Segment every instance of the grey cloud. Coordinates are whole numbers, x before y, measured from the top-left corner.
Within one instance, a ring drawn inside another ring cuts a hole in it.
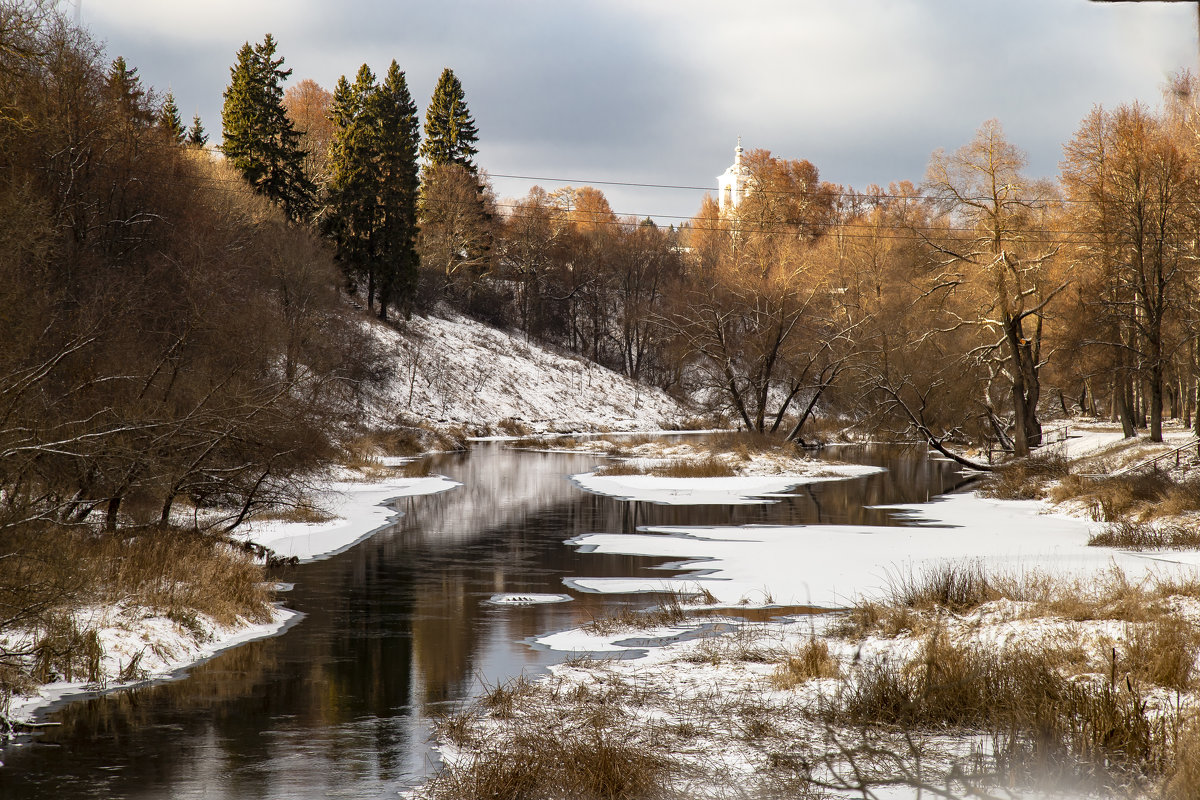
[[[451,66],[460,77],[481,132],[481,164],[492,171],[567,177],[710,185],[729,162],[736,135],[779,155],[811,159],[826,179],[857,185],[920,178],[931,150],[958,147],[988,118],[999,117],[1012,141],[1029,152],[1031,173],[1053,175],[1064,143],[1093,104],[1113,105],[1138,98],[1155,104],[1165,74],[1196,61],[1191,4],[1100,5],[1077,0],[927,0],[900,4],[883,0],[748,0],[735,12],[714,0],[627,2],[520,0],[450,0],[428,3],[355,0],[339,4],[311,1],[289,5],[270,28],[296,78],[312,78],[328,87],[364,62],[381,71],[393,57],[406,70],[415,100],[423,107],[442,67]],[[238,45],[262,39],[264,16],[226,13],[221,24],[185,35],[172,30],[170,11],[136,25],[118,15],[97,16],[95,33],[140,68],[145,79],[161,89],[171,85],[187,118],[198,108],[210,132],[219,135],[221,95]],[[617,211],[686,215],[697,209],[700,193],[607,188]],[[523,193],[528,184],[509,183],[501,193]]]

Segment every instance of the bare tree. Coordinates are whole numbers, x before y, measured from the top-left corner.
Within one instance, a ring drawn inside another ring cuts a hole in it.
[[[1005,139],[998,121],[985,122],[973,140],[953,154],[935,151],[927,172],[926,190],[943,204],[942,231],[926,240],[941,259],[941,271],[933,277],[933,287],[956,295],[960,309],[956,325],[976,328],[981,339],[968,356],[991,363],[994,375],[1004,382],[1014,416],[1012,439],[1016,456],[1024,456],[1041,441],[1041,426],[1037,412],[1042,390],[1039,374],[1049,353],[1043,351],[1044,325],[1048,306],[1068,285],[1050,268],[1059,246],[1047,240],[1045,217],[1055,199],[1052,186],[1028,180],[1022,173],[1026,157]]]

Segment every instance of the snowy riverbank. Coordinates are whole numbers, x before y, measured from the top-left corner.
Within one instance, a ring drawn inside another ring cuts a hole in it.
[[[100,652],[98,681],[55,681],[39,686],[36,693],[11,697],[7,718],[18,726],[33,723],[43,714],[64,703],[111,691],[185,677],[188,670],[226,650],[252,641],[279,635],[303,619],[303,615],[276,604],[269,621],[258,623],[246,620],[227,627],[204,615],[197,615],[184,625],[146,608],[121,606],[82,610],[78,615],[79,622],[95,632]]]
[[[332,482],[322,489],[317,499],[318,506],[335,518],[324,522],[283,522],[275,520],[252,520],[237,534],[245,540],[269,548],[280,558],[296,558],[300,564],[318,560],[343,552],[383,528],[398,521],[403,514],[391,508],[391,501],[405,498],[438,494],[460,487],[461,483],[439,475],[420,477],[387,477],[379,481],[345,480]]]
[[[855,699],[891,681],[961,682],[990,669],[986,682],[1029,680],[1056,687],[1040,701],[1032,684],[1015,689],[1012,708],[1035,707],[1060,716],[1062,754],[1105,759],[1104,743],[1086,738],[1089,725],[1177,731],[1200,713],[1194,679],[1200,628],[1200,553],[1192,551],[1126,551],[1087,545],[1099,525],[1040,502],[992,500],[975,493],[945,495],[927,503],[888,507],[907,527],[848,525],[648,527],[631,534],[591,533],[567,541],[587,553],[665,558],[664,578],[567,576],[565,584],[576,591],[620,594],[657,591],[664,605],[646,614],[644,623],[626,618],[544,633],[530,643],[572,655],[537,681],[515,680],[452,719],[439,734],[447,769],[414,795],[441,799],[485,776],[498,781],[548,753],[546,770],[588,749],[576,730],[605,745],[605,755],[664,796],[721,797],[730,785],[747,794],[823,784],[836,796],[912,797],[920,781],[969,795],[990,779],[964,770],[1008,734],[1016,747],[1032,746],[1002,704],[953,688],[954,701],[1002,709],[984,722],[942,733],[889,726],[879,698],[853,712]],[[711,500],[727,504],[770,499],[771,481],[744,492],[718,483],[737,479],[582,474],[571,480],[585,490],[636,500],[701,504],[707,500],[697,481],[713,481]],[[1062,447],[1072,457],[1112,457],[1121,436],[1107,429],[1085,430]],[[1173,759],[1189,747],[1186,730],[1181,739],[1146,740],[1158,768],[1144,783],[1177,779]],[[942,591],[976,594],[957,606],[903,596]],[[1080,721],[1076,716],[1105,702],[1123,722]],[[765,622],[747,610],[774,606],[788,616]],[[1102,777],[1097,795],[1072,784],[1075,797],[1108,796]],[[796,611],[813,607],[856,611],[813,615]],[[865,757],[882,746],[888,758]],[[849,723],[855,713],[881,714]]]
[[[223,651],[251,641],[280,634],[301,620],[303,616],[276,602],[269,621],[258,623],[247,620],[226,627],[200,613],[182,623],[148,609],[123,605],[82,609],[74,615],[79,629],[95,632],[100,655],[97,681],[56,681],[40,686],[35,694],[14,696],[9,704],[8,719],[25,725],[62,703],[99,693],[185,676],[187,670]],[[305,562],[326,558],[343,551],[400,519],[402,513],[392,509],[392,501],[448,491],[462,485],[440,475],[414,478],[396,477],[375,481],[342,480],[331,483],[320,492],[321,507],[336,518],[320,523],[255,521],[238,534],[245,540],[270,548],[278,556]],[[5,642],[6,650],[20,650],[20,642]]]

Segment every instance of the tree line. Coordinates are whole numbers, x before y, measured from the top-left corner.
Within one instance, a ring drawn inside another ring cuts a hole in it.
[[[423,141],[418,142],[415,107],[394,62],[380,87],[366,65],[311,110],[324,90],[307,80],[284,94],[283,106],[322,161],[310,181],[325,188],[312,212],[316,227],[334,242],[348,289],[386,318],[388,305],[424,311],[443,305],[570,350],[616,370],[699,401],[745,428],[802,441],[813,415],[834,416],[898,437],[916,431],[937,448],[950,439],[1025,455],[1042,442],[1046,413],[1105,415],[1159,442],[1166,415],[1194,424],[1200,368],[1195,322],[1198,118],[1194,78],[1175,79],[1159,112],[1138,104],[1093,111],[1065,146],[1060,180],[1036,180],[1025,174],[1025,156],[991,120],[961,149],[933,153],[924,182],[858,189],[825,183],[812,163],[753,150],[746,161],[752,189],[735,211],[722,214],[710,196],[693,219],[677,228],[617,216],[601,192],[591,187],[534,188],[524,197],[499,202],[473,160],[478,133],[452,70],[444,71],[427,111]],[[386,132],[400,144],[390,152],[381,143]]]
[[[329,461],[336,444],[333,432],[353,416],[366,388],[381,376],[375,346],[339,297],[337,272],[322,241],[247,187],[237,172],[202,149],[205,133],[197,120],[184,132],[173,96],[159,97],[122,58],[106,61],[100,46],[45,2],[0,5],[0,342],[0,532],[92,526],[98,519],[104,529],[177,524],[184,509],[197,527],[227,532],[262,507],[301,503],[304,479]],[[264,186],[280,182],[264,173]]]

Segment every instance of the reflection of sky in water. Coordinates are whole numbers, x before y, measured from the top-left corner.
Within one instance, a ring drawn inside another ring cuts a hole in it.
[[[647,605],[647,597],[572,593],[571,603],[502,607],[484,602],[497,592],[564,593],[563,576],[617,577],[647,575],[664,559],[582,553],[562,543],[570,537],[594,532],[629,533],[644,525],[715,525],[804,522],[898,524],[893,513],[863,506],[920,501],[955,484],[951,468],[918,455],[889,461],[890,472],[864,479],[805,487],[777,505],[703,508],[627,503],[583,493],[564,477],[594,467],[596,456],[515,452],[485,444],[472,453],[433,456],[431,468],[465,484],[445,494],[397,501],[404,518],[343,554],[287,571],[281,578],[297,585],[283,600],[308,616],[287,634],[234,649],[193,670],[188,679],[72,704],[52,717],[63,725],[0,754],[0,798],[189,798],[253,800],[257,798],[393,797],[437,763],[428,746],[432,715],[522,672],[534,673],[564,656],[524,644],[537,635],[579,626],[619,605]]]

